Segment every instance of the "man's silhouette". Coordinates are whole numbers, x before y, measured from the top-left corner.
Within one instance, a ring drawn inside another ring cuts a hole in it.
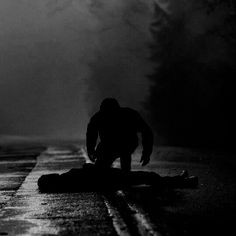
[[[153,144],[153,134],[150,128],[136,111],[132,109],[120,107],[118,102],[112,98],[107,98],[102,103],[99,110],[91,119],[87,128],[87,150],[89,158],[96,164],[85,163],[82,168],[75,168],[60,175],[56,173],[41,176],[38,180],[38,185],[41,192],[54,192],[101,191],[106,191],[115,190],[142,184],[148,185],[153,187],[184,188],[195,188],[198,184],[198,177],[189,177],[187,171],[183,171],[180,175],[170,177],[166,176],[163,177],[154,172],[144,171],[130,171],[131,167],[131,155],[138,146],[138,138],[137,133],[141,132],[143,149],[141,160],[142,165],[146,165],[150,160],[150,156],[152,152]],[[116,158],[120,158],[121,165],[121,169],[114,168],[110,168]],[[97,145],[98,135],[101,142]],[[75,182],[82,179],[83,181]]]
[[[88,125],[87,130],[86,142],[88,155],[91,160],[94,161],[96,166],[104,168],[111,166],[115,159],[120,158],[121,170],[130,171],[131,167],[131,154],[134,152],[138,145],[138,133],[141,133],[143,150],[142,152],[141,161],[143,166],[149,163],[153,145],[153,134],[150,128],[141,117],[138,112],[130,108],[121,107],[115,98],[105,98],[102,102],[99,110],[91,119]],[[101,142],[97,145],[98,136]]]

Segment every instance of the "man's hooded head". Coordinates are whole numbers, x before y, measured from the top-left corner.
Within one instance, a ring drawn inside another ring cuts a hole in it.
[[[103,100],[100,106],[100,112],[103,114],[110,114],[108,115],[117,114],[115,113],[119,112],[120,106],[117,100],[113,98],[107,98]]]

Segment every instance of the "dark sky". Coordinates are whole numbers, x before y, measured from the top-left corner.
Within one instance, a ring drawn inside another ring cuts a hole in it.
[[[161,128],[168,126],[166,130],[177,130],[177,137],[184,129],[190,131],[194,136],[197,129],[202,136],[209,123],[213,124],[209,133],[218,132],[214,125],[223,132],[226,126],[230,129],[231,125],[226,124],[231,116],[230,109],[224,107],[233,105],[223,101],[224,97],[218,96],[224,86],[223,93],[227,95],[229,90],[234,91],[230,81],[224,80],[226,66],[234,68],[234,54],[229,41],[220,35],[226,34],[230,27],[224,25],[225,20],[230,12],[224,4],[216,8],[210,15],[205,6],[208,0],[27,0],[0,0],[0,130],[1,140],[15,138],[39,137],[64,138],[84,138],[87,123],[90,115],[97,110],[101,100],[105,97],[112,96],[117,98],[123,106],[130,106],[140,110],[144,110],[144,103],[149,104],[150,111],[154,114],[154,123]],[[154,2],[158,4],[162,12],[166,14],[168,21],[162,21],[155,43],[164,56],[159,58],[154,64],[149,58],[151,54],[150,43],[155,42],[150,30],[150,23],[153,22]],[[168,84],[163,90],[160,73],[164,73],[162,67],[170,69],[164,72],[168,76],[163,81]],[[178,94],[162,101],[156,98],[165,94],[165,88],[167,94]],[[163,23],[167,25],[166,39],[161,38]],[[146,76],[152,74],[157,69],[157,77],[152,82]],[[193,97],[194,105],[187,103],[189,95]],[[165,55],[170,55],[169,59],[164,62]],[[176,86],[171,81],[176,76]],[[220,102],[223,109],[217,109]],[[194,133],[188,127],[195,127]],[[187,73],[183,80],[182,72]],[[169,124],[167,119],[173,117]],[[191,89],[197,92],[195,96]],[[161,116],[162,121],[158,120]]]
[[[147,95],[148,84],[145,75],[152,69],[147,59],[148,53],[147,43],[151,40],[148,28],[151,17],[151,11],[152,1],[136,0],[53,0],[1,0],[0,5],[0,110],[0,134],[2,138],[38,136],[43,137],[78,138],[84,137],[88,116],[97,109],[101,99],[106,96],[116,96],[122,104],[138,108]]]
[[[236,88],[235,84],[236,72],[236,6],[234,1],[226,0],[219,1],[217,0],[169,0],[164,12],[163,9],[156,8],[155,21],[152,28],[155,39],[156,40],[152,52],[152,57],[156,64],[156,73],[151,75],[152,84],[150,96],[146,104],[149,109],[152,123],[159,134],[165,136],[170,144],[175,145],[208,146],[213,146],[218,148],[222,146],[233,147],[235,138],[236,126],[235,105],[236,97],[235,92]]]

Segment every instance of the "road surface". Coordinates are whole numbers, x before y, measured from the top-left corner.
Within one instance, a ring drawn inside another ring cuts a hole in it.
[[[38,192],[37,181],[42,174],[67,172],[70,168],[81,167],[87,159],[82,147],[73,145],[66,146],[50,146],[44,149],[26,149],[14,151],[6,150],[0,154],[0,235],[136,235],[188,235],[192,236],[199,235],[225,235],[234,229],[235,207],[235,183],[234,162],[230,163],[222,159],[222,155],[204,154],[183,149],[160,148],[157,154],[158,160],[154,158],[151,164],[141,170],[155,171],[163,175],[174,175],[187,168],[191,174],[199,176],[200,184],[198,189],[190,190],[154,190],[144,186],[127,191],[119,191],[105,195],[93,192],[75,193],[61,193],[45,194]],[[139,151],[134,155],[133,168],[137,170],[141,168],[139,162]],[[118,161],[114,165],[119,166]]]

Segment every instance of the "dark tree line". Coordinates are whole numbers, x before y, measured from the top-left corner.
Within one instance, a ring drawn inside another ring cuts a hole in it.
[[[225,0],[218,0],[212,1],[202,0],[201,11],[207,16],[212,17],[218,10],[222,11],[223,20],[219,23],[208,29],[202,34],[196,35],[192,37],[187,29],[188,23],[188,17],[184,14],[174,17],[163,11],[157,4],[155,9],[153,22],[150,28],[153,38],[153,42],[150,47],[151,51],[151,60],[155,68],[153,74],[149,75],[149,79],[151,82],[149,101],[145,104],[147,109],[151,123],[158,134],[163,136],[168,140],[168,144],[178,145],[199,146],[230,146],[234,145],[234,137],[236,130],[235,102],[236,98],[235,86],[236,72],[236,5],[235,1]],[[218,49],[214,52],[218,45],[223,49]]]

